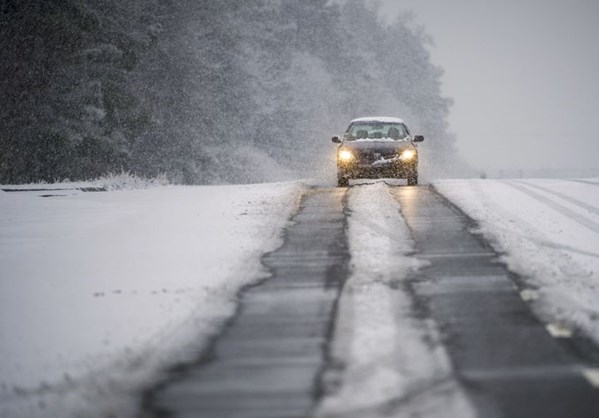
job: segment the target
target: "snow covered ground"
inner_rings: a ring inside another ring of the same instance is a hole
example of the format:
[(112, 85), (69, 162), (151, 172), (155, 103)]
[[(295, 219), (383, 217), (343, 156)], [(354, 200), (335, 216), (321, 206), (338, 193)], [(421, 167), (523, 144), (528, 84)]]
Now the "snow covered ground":
[(432, 322), (417, 319), (411, 299), (406, 288), (406, 279), (421, 263), (415, 258), (407, 255), (413, 251), (413, 242), (399, 210), (399, 204), (390, 194), (387, 184), (379, 182), (372, 184), (364, 183), (350, 189), (348, 201), (350, 213), (348, 222), (351, 257), (351, 275), (343, 290), (339, 303), (332, 348), (332, 363), (341, 366), (339, 370), (333, 368), (326, 373), (330, 393), (322, 401), (316, 411), (316, 417), (350, 417), (363, 418), (424, 416), (431, 418), (468, 418), (474, 416), (474, 412), (454, 378), (446, 352), (440, 342), (439, 334)]
[(281, 242), (280, 234), (293, 210), (303, 187), (298, 182), (247, 186), (157, 187), (139, 190), (84, 193), (73, 188), (90, 186), (77, 184), (53, 185), (53, 191), (23, 192), (0, 192), (0, 417), (126, 416), (134, 407), (130, 395), (166, 365), (196, 355), (212, 331), (234, 312), (236, 294), (241, 287), (266, 275), (259, 261), (261, 254), (276, 248)]
[[(281, 244), (280, 234), (297, 205), (303, 186), (297, 182), (244, 186), (158, 187), (154, 184), (134, 184), (127, 187), (148, 187), (143, 189), (102, 192), (82, 192), (90, 184), (43, 185), (54, 190), (0, 192), (0, 417), (91, 417), (132, 415), (136, 406), (132, 396), (166, 366), (196, 356), (210, 336), (235, 309), (238, 289), (265, 276), (259, 256)], [(350, 187), (348, 229), (352, 259), (351, 275), (340, 297), (332, 349), (332, 365), (327, 372), (328, 392), (316, 409), (316, 417), (381, 417), (388, 416), (473, 417), (472, 409), (452, 376), (451, 367), (433, 323), (417, 319), (404, 280), (419, 266), (407, 228), (385, 182), (370, 182)], [(579, 180), (451, 180), (435, 182), (435, 187), (474, 219), (511, 268), (523, 277), (522, 294), (552, 329), (563, 336), (580, 331), (599, 342), (599, 192), (599, 179)], [(91, 186), (114, 190), (119, 186), (109, 183)]]
[(511, 270), (523, 276), (522, 297), (531, 303), (534, 309), (547, 325), (550, 332), (563, 337), (579, 332), (599, 343), (599, 251), (599, 178), (562, 180), (546, 179), (512, 180), (455, 180), (434, 182), (435, 187), (471, 217), (479, 223), (481, 233), (491, 241)]

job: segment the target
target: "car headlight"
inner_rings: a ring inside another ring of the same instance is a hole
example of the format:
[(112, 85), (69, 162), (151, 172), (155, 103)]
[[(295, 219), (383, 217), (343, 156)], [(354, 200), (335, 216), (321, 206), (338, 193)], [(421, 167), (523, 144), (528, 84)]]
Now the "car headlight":
[(354, 159), (354, 157), (352, 153), (348, 150), (340, 150), (338, 154), (339, 161), (348, 162)]
[(400, 155), (400, 160), (404, 161), (408, 161), (413, 160), (416, 154), (415, 151), (414, 151), (410, 149), (405, 149)]

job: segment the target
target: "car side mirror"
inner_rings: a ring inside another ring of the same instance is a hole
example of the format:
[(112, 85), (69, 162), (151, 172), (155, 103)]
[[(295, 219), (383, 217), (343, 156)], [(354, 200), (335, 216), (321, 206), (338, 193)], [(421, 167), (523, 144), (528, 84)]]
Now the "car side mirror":
[(335, 143), (341, 143), (341, 140), (339, 136), (333, 136), (332, 138), (332, 142)]
[(414, 135), (413, 142), (423, 142), (424, 140), (424, 136), (420, 135), (416, 135), (415, 137)]

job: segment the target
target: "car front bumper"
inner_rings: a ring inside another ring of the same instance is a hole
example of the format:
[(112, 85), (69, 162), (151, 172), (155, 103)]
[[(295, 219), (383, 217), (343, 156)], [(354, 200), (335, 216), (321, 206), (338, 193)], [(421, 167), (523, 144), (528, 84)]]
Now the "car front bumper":
[(337, 168), (338, 178), (355, 178), (365, 178), (369, 179), (382, 178), (406, 178), (414, 175), (417, 170), (417, 159), (409, 162), (395, 161), (387, 163), (377, 163), (367, 164), (358, 162), (346, 163), (338, 163)]

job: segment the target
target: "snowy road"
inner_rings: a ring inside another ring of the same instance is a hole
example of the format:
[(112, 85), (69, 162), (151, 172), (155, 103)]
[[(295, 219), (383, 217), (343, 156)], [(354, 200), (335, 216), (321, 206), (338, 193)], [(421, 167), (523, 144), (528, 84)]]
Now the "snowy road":
[(63, 193), (41, 198), (46, 192), (0, 193), (0, 354), (0, 417), (138, 417), (139, 393), (143, 391), (142, 416), (368, 418), (425, 416), (435, 418), (514, 417), (596, 417), (599, 410), (599, 255), (599, 182), (588, 180), (457, 180), (437, 182), (434, 186), (409, 187), (380, 181), (355, 185), (349, 188), (305, 187), (298, 183), (208, 187), (171, 187), (101, 193)]
[(534, 315), (519, 291), (516, 278), (498, 259), (498, 254), (480, 235), (472, 234), (473, 221), (430, 187), (390, 187), (380, 184), (356, 186), (347, 190), (319, 189), (308, 192), (282, 247), (263, 259), (274, 276), (244, 293), (239, 312), (198, 363), (176, 371), (164, 383), (147, 393), (146, 411), (149, 416), (240, 417), (406, 417), (420, 414), (429, 417), (595, 417), (599, 408), (599, 391), (592, 385), (598, 364), (586, 341), (556, 339)]

